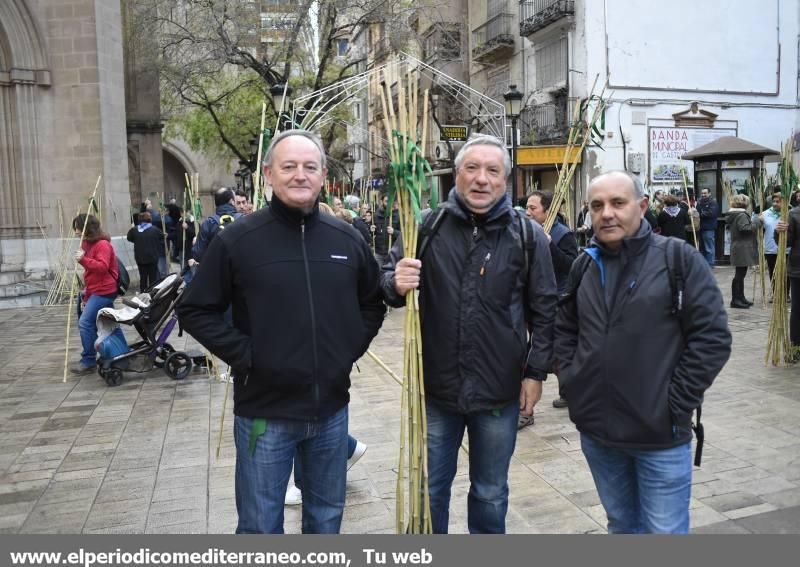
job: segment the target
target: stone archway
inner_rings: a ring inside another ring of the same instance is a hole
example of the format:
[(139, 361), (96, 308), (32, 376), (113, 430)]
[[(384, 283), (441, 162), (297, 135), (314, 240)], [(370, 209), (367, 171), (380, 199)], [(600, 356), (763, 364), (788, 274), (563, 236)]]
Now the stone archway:
[(185, 176), (198, 170), (190, 158), (174, 144), (167, 142), (162, 145), (164, 180), (164, 190), (167, 200), (174, 197), (181, 206), (184, 202)]
[(45, 48), (34, 19), (23, 0), (3, 0), (0, 4), (0, 272), (22, 271), (26, 260), (22, 239), (41, 237), (39, 229), (42, 194), (39, 153), (40, 89), (51, 85)]

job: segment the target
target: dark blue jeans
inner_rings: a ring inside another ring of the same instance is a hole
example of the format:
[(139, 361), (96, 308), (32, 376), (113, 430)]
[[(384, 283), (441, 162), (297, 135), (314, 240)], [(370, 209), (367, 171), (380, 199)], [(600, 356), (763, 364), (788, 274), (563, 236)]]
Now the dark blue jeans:
[(331, 417), (319, 421), (267, 420), (266, 432), (258, 437), (251, 455), (250, 438), (253, 420), (239, 416), (235, 417), (234, 436), (237, 451), (236, 468), (236, 502), (239, 518), (236, 533), (283, 533), (284, 501), (295, 452), (299, 451), (302, 458), (301, 470), (304, 481), (302, 520), (302, 533), (339, 533), (344, 508), (347, 452), (348, 410), (346, 406)]
[[(302, 489), (302, 467), (300, 464), (302, 457), (298, 448), (295, 454), (294, 465), (294, 484), (297, 488)], [(355, 452), (357, 440), (348, 434), (347, 439), (347, 459), (349, 460)]]
[(582, 450), (590, 467), (599, 496), (607, 515), (609, 533), (629, 534), (652, 533), (685, 534), (689, 532), (689, 506), (691, 490), (692, 466), (691, 442), (665, 450), (648, 450), (626, 449), (604, 447), (583, 433), (581, 439)]
[(112, 307), (114, 302), (114, 296), (102, 296), (92, 295), (81, 310), (81, 297), (79, 297), (78, 306), (78, 324), (82, 347), (81, 360), (81, 364), (85, 366), (92, 366), (96, 364), (96, 352), (94, 344), (97, 339), (97, 331), (96, 320), (98, 312), (103, 308)]
[(700, 233), (701, 237), (702, 253), (709, 266), (713, 267), (715, 263), (715, 230), (701, 230)]
[(508, 471), (516, 440), (519, 404), (515, 401), (501, 410), (476, 413), (467, 415), (449, 412), (429, 399), (426, 403), (428, 454), (429, 490), (433, 532), (439, 534), (448, 532), (451, 487), (456, 473), (459, 452), (465, 430), (469, 436), (469, 465), (470, 487), (468, 497), (468, 528), (470, 533), (505, 533), (505, 521), (508, 505)]

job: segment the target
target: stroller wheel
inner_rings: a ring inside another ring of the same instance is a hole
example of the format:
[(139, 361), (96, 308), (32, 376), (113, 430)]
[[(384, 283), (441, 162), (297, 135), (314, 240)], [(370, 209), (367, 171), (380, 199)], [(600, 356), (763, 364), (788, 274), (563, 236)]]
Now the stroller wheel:
[(107, 385), (111, 387), (118, 386), (122, 382), (123, 374), (121, 370), (114, 368), (108, 368), (102, 375)]
[(167, 375), (174, 380), (182, 380), (188, 376), (192, 368), (192, 360), (185, 352), (176, 352), (170, 355), (169, 355), (164, 364), (164, 370)]
[(176, 350), (168, 343), (164, 343), (161, 347), (156, 353), (153, 363), (157, 368), (163, 368), (166, 360)]

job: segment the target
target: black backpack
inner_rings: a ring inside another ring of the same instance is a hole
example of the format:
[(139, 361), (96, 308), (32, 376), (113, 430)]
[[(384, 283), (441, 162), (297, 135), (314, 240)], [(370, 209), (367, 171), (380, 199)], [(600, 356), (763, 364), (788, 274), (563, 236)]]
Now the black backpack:
[(130, 284), (130, 277), (126, 268), (123, 262), (117, 257), (118, 272), (117, 283), (117, 296), (124, 296), (129, 288)]
[[(683, 300), (685, 288), (685, 279), (683, 274), (685, 242), (676, 238), (667, 238), (665, 249), (665, 258), (669, 277), (672, 300), (671, 314), (678, 317), (682, 332), (685, 336), (686, 321), (684, 317)], [(594, 259), (584, 251), (576, 258), (570, 271), (565, 292), (559, 297), (559, 306), (574, 299), (583, 277)], [(698, 406), (696, 410), (696, 419), (692, 426), (696, 439), (696, 448), (694, 465), (699, 467), (701, 462), (704, 440), (704, 428), (701, 422), (702, 406)]]

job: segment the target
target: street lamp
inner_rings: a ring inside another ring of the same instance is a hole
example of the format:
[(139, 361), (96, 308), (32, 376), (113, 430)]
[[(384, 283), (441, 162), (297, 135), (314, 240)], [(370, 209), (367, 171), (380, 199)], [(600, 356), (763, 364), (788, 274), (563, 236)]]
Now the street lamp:
[(524, 96), (522, 92), (518, 91), (515, 84), (511, 84), (507, 92), (503, 94), (506, 116), (511, 119), (512, 133), (512, 195), (512, 206), (516, 206), (518, 195), (517, 167), (516, 166), (517, 142), (517, 120), (520, 114), (522, 102)]
[(342, 160), (343, 163), (349, 175), (350, 185), (350, 193), (354, 192), (353, 191), (353, 173), (355, 162), (355, 160), (352, 149), (348, 149), (347, 153)]
[(278, 131), (282, 130), (282, 125), (284, 121), (283, 113), (290, 108), (290, 102), (292, 93), (292, 89), (287, 85), (281, 83), (277, 83), (270, 88), (270, 94), (271, 94), (276, 114), (279, 116), (278, 125)]

